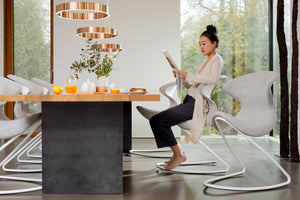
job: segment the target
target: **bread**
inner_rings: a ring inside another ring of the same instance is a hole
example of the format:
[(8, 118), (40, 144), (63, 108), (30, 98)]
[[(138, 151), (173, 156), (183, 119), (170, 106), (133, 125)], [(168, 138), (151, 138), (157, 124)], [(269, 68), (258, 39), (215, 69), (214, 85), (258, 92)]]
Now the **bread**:
[(130, 92), (146, 92), (146, 89), (142, 88), (132, 88), (131, 87)]

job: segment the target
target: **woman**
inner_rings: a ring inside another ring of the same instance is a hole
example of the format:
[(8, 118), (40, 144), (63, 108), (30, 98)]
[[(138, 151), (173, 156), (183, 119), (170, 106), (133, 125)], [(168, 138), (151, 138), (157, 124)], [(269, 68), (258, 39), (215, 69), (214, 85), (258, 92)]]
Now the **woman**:
[[(159, 113), (151, 118), (150, 121), (151, 128), (154, 134), (158, 149), (159, 148), (169, 146), (173, 152), (172, 158), (166, 162), (165, 169), (170, 170), (175, 168), (187, 159), (178, 145), (173, 133), (170, 127), (185, 121), (193, 119), (190, 125), (192, 134), (184, 140), (188, 142), (190, 139), (193, 143), (197, 143), (205, 125), (207, 109), (207, 105), (205, 101), (198, 91), (197, 89), (200, 84), (216, 84), (223, 68), (223, 61), (220, 55), (216, 53), (216, 49), (218, 46), (219, 40), (217, 36), (217, 31), (216, 27), (212, 25), (208, 25), (207, 30), (202, 33), (199, 42), (200, 49), (203, 56), (207, 56), (207, 61), (200, 65), (198, 71), (194, 74), (179, 70), (178, 74), (182, 80), (183, 85), (188, 89), (187, 95), (182, 104), (168, 109)], [(194, 113), (203, 113), (199, 116)], [(174, 77), (176, 77), (176, 73), (174, 72)]]

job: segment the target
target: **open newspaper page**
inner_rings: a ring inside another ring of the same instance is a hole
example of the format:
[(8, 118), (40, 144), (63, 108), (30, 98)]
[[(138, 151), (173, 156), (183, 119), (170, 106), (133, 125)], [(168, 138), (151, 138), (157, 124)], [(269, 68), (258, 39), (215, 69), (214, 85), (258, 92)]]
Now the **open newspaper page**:
[(179, 68), (178, 67), (172, 58), (169, 54), (168, 51), (164, 50), (162, 52), (166, 58), (171, 67), (175, 73), (177, 73), (176, 79), (177, 89), (178, 96), (181, 100), (182, 85), (182, 81), (178, 73)]

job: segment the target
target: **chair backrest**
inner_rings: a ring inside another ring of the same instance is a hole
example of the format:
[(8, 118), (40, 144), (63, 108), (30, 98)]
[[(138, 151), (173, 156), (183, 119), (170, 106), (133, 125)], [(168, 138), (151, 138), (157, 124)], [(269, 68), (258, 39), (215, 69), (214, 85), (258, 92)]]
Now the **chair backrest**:
[[(8, 78), (28, 88), (29, 88), (29, 92), (26, 94), (32, 94), (37, 95), (46, 94), (50, 91), (48, 89), (35, 83), (31, 81), (15, 75), (9, 74), (11, 75), (7, 75)], [(14, 113), (16, 117), (17, 118), (21, 118), (29, 116), (33, 114), (30, 109), (30, 105), (28, 105), (32, 102), (16, 102), (15, 105)], [(36, 108), (37, 112), (41, 112), (41, 102), (37, 102), (36, 104)]]
[(52, 89), (54, 85), (53, 84), (43, 80), (37, 78), (33, 78), (30, 80), (37, 84), (47, 89), (48, 90), (47, 94), (48, 94), (52, 93)]
[[(3, 77), (0, 77), (0, 94), (4, 95), (7, 94), (12, 94), (10, 95), (17, 94), (21, 94), (22, 88), (22, 86), (15, 82)], [(7, 102), (0, 102), (0, 119), (4, 119), (6, 120), (9, 119), (5, 116), (4, 111), (4, 104)]]
[(262, 72), (256, 72), (244, 75), (240, 77), (231, 80), (225, 84), (223, 88), (225, 92), (240, 102), (241, 108), (239, 112), (235, 118), (239, 119), (238, 126), (237, 128), (244, 132), (246, 134), (253, 136), (259, 136), (264, 135), (268, 133), (272, 130), (276, 123), (276, 112), (275, 107), (273, 103), (273, 97), (271, 87), (274, 82), (279, 79), (279, 75), (277, 72), (267, 71)]
[(159, 88), (159, 90), (161, 93), (162, 94), (169, 100), (169, 108), (173, 107), (177, 105), (177, 103), (173, 97), (174, 97), (174, 93), (177, 91), (176, 88), (177, 86), (175, 81), (173, 82), (171, 82), (164, 85)]
[[(8, 77), (8, 78), (15, 81), (16, 82), (29, 88), (30, 91), (29, 94), (44, 94), (48, 92), (48, 89), (45, 88), (31, 81), (15, 75), (10, 75), (12, 74), (6, 76)], [(47, 91), (44, 90), (46, 89)]]
[(19, 84), (6, 78), (2, 77), (0, 77), (0, 94), (20, 94), (22, 90), (22, 86)]

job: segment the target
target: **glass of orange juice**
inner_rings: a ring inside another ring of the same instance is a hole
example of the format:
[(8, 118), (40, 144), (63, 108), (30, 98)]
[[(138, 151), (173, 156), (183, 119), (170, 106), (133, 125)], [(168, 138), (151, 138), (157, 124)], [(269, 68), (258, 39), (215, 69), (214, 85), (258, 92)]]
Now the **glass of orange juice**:
[(68, 94), (75, 94), (77, 91), (77, 85), (67, 85), (69, 86), (65, 86), (66, 92)]
[(118, 89), (112, 89), (110, 90), (111, 94), (119, 94), (120, 92), (120, 90)]
[(66, 93), (69, 94), (73, 94), (77, 93), (77, 80), (75, 76), (73, 71), (70, 71), (70, 72), (67, 78), (65, 89), (66, 89)]

